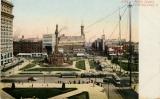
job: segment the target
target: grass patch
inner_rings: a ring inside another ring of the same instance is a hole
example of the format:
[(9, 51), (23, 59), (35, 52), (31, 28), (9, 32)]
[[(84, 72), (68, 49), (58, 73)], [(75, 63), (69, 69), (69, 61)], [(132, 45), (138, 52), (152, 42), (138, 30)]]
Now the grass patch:
[(83, 92), (79, 94), (73, 95), (75, 96), (68, 97), (68, 99), (89, 99), (89, 95), (88, 92), (84, 91), (86, 92)]
[(35, 68), (27, 70), (28, 71), (81, 71), (76, 69), (70, 68)]
[(77, 68), (85, 70), (85, 61), (83, 60), (78, 61), (76, 62), (76, 66)]
[[(128, 68), (128, 63), (126, 62), (119, 62), (119, 64), (121, 67), (122, 68), (127, 71), (129, 71)], [(132, 71), (138, 71), (138, 64), (132, 63), (131, 65), (132, 67)]]
[(17, 99), (21, 99), (21, 97), (26, 98), (33, 98), (34, 96), (39, 99), (47, 99), (61, 94), (66, 93), (77, 89), (75, 88), (68, 88), (64, 89), (60, 88), (17, 88), (13, 89), (9, 88), (3, 88), (3, 90), (12, 96)]
[(21, 74), (44, 74), (40, 72), (20, 72), (22, 73), (18, 73)]
[(90, 68), (92, 69), (96, 68), (97, 65), (95, 64), (94, 60), (89, 60)]
[(31, 63), (22, 68), (19, 70), (25, 70), (33, 67), (37, 65), (35, 64)]

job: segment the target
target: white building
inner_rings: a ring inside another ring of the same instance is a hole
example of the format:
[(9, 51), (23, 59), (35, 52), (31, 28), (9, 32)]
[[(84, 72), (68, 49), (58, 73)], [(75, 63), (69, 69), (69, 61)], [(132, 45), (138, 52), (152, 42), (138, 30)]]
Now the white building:
[(11, 63), (13, 60), (13, 20), (14, 16), (12, 14), (13, 5), (10, 1), (6, 0), (1, 0), (1, 26), (0, 41), (0, 58), (1, 60), (0, 65), (2, 65), (2, 66), (6, 64)]
[(52, 34), (44, 34), (42, 40), (42, 44), (43, 50), (48, 50), (45, 48), (50, 47), (52, 49), (52, 53), (54, 51), (55, 43), (55, 34), (54, 33)]

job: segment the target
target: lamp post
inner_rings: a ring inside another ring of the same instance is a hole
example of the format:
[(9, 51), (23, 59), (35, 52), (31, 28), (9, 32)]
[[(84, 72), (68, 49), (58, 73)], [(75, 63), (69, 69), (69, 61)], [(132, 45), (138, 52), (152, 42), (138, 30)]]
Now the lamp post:
[(45, 82), (45, 77), (46, 73), (44, 71), (44, 84)]
[(107, 95), (108, 99), (109, 99), (110, 95), (109, 97), (109, 90), (110, 78), (107, 78), (106, 81), (108, 85), (107, 90)]
[(130, 87), (132, 84), (132, 22), (131, 24), (132, 20), (131, 13), (132, 15), (131, 10), (132, 12), (131, 8), (132, 6), (130, 1), (128, 6), (129, 10), (129, 55), (128, 62), (128, 66), (130, 73)]

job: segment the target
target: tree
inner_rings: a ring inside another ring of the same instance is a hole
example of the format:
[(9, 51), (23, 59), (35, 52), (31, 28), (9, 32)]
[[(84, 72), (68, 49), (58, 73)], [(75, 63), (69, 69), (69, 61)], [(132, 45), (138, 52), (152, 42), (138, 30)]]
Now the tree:
[(113, 58), (111, 62), (117, 64), (118, 64), (118, 57), (114, 57), (116, 58)]

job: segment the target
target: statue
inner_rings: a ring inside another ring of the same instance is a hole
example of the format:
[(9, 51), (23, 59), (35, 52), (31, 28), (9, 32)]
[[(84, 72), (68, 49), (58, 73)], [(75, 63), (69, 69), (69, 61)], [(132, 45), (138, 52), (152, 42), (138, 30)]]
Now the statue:
[(64, 62), (64, 57), (63, 53), (59, 52), (58, 49), (58, 41), (59, 43), (58, 34), (59, 34), (58, 29), (58, 25), (56, 25), (56, 29), (55, 32), (56, 40), (55, 38), (56, 42), (54, 49), (54, 51), (50, 56), (49, 54), (49, 59), (48, 60), (50, 64), (58, 65), (62, 65)]

